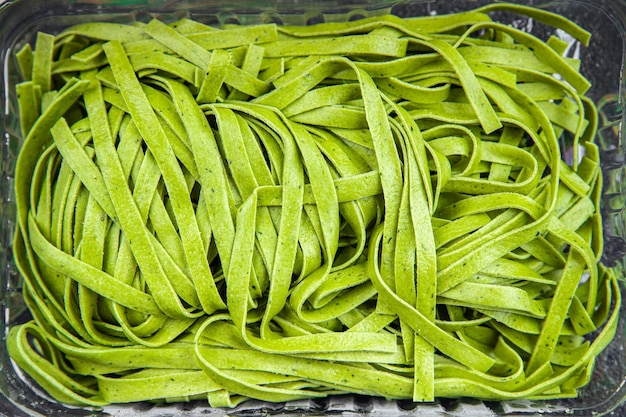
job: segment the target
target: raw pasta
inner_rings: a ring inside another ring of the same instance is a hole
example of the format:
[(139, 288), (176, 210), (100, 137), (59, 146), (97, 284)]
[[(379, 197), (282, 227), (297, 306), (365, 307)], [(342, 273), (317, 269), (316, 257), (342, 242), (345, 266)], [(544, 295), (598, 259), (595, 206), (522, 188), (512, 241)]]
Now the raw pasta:
[(589, 380), (595, 359), (615, 333), (621, 301), (614, 272), (600, 263), (603, 239), (599, 203), (602, 175), (594, 139), (597, 119), (594, 103), (584, 95), (590, 84), (578, 71), (579, 61), (562, 57), (567, 44), (555, 37), (545, 41), (489, 18), (492, 11), (520, 13), (565, 31), (585, 45), (590, 34), (561, 16), (531, 8), (500, 3), (463, 13), (405, 19), (390, 15), (303, 27), (269, 25), (210, 27), (190, 19), (130, 25), (99, 22), (76, 25), (57, 35), (39, 34), (33, 51), (28, 45), (17, 54), (25, 81), (16, 87), (24, 140), (14, 180), (19, 215), (14, 258), (24, 278), (24, 296), (34, 319), (10, 329), (6, 346), (16, 363), (59, 402), (92, 406), (135, 401), (207, 399), (211, 405), (231, 407), (249, 398), (274, 402), (349, 393), (428, 402), (440, 396), (491, 399), (572, 397)]

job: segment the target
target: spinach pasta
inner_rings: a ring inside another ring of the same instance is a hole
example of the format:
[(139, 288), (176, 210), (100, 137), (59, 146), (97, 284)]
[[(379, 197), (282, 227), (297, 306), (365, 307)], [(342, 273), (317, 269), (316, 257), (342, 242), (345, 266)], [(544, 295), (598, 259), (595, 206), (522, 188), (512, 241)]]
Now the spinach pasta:
[(14, 250), (32, 320), (10, 329), (6, 345), (13, 360), (54, 398), (65, 403), (96, 406), (120, 402), (205, 399), (214, 407), (231, 407), (249, 398), (277, 402), (347, 393), (420, 401), (459, 396), (491, 399), (572, 397), (589, 379), (596, 357), (614, 337), (621, 298), (614, 272), (602, 264), (602, 222), (599, 206), (602, 178), (596, 144), (597, 113), (576, 59), (563, 57), (567, 44), (556, 37), (544, 40), (491, 19), (492, 11), (522, 14), (564, 31), (585, 45), (590, 34), (562, 16), (528, 7), (499, 3), (458, 14), (410, 18), (382, 15), (349, 22), (296, 26), (265, 25), (212, 27), (190, 19), (129, 24), (97, 22), (76, 25), (55, 36), (39, 32), (33, 50), (28, 44), (16, 55), (25, 81), (16, 86), (24, 141), (14, 178), (19, 221)]

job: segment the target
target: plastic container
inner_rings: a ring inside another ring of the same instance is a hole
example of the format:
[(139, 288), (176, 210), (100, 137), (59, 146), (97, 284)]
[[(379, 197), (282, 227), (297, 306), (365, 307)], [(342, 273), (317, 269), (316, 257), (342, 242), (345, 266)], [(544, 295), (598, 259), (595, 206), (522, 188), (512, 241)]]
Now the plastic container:
[[(18, 151), (22, 142), (14, 86), (20, 80), (14, 53), (25, 43), (33, 41), (38, 30), (54, 33), (71, 24), (94, 20), (122, 22), (148, 21), (153, 14), (166, 21), (188, 16), (204, 22), (249, 24), (274, 22), (304, 25), (324, 21), (350, 20), (381, 13), (389, 12), (402, 16), (437, 14), (466, 10), (490, 2), (471, 0), (424, 0), (395, 2), (390, 0), (315, 1), (311, 0), (240, 1), (98, 0), (0, 0), (0, 197), (0, 366), (0, 414), (10, 416), (85, 416), (89, 415), (138, 416), (222, 416), (231, 415), (254, 416), (274, 415), (285, 416), (359, 415), (410, 416), (449, 416), (572, 415), (588, 416), (606, 414), (616, 409), (626, 397), (626, 329), (621, 321), (615, 340), (598, 358), (591, 384), (581, 390), (578, 399), (551, 401), (486, 402), (470, 399), (441, 399), (433, 403), (417, 404), (407, 401), (389, 401), (358, 396), (278, 404), (249, 401), (234, 409), (212, 409), (204, 402), (165, 404), (144, 403), (106, 407), (100, 410), (64, 406), (52, 400), (13, 365), (4, 348), (4, 339), (10, 326), (23, 322), (29, 317), (21, 295), (21, 280), (13, 262), (11, 248), (15, 225), (15, 210), (12, 180)], [(529, 0), (515, 2), (550, 9), (571, 18), (593, 33), (591, 45), (581, 51), (582, 71), (593, 85), (588, 94), (598, 105), (602, 116), (598, 139), (602, 152), (604, 187), (602, 204), (605, 227), (605, 264), (617, 269), (621, 283), (625, 282), (626, 228), (626, 191), (622, 185), (626, 172), (624, 153), (626, 147), (622, 125), (625, 116), (623, 101), (626, 96), (623, 74), (626, 28), (626, 2), (622, 0), (560, 0), (544, 1)], [(544, 36), (546, 28), (530, 19), (515, 18), (510, 24)], [(622, 314), (626, 319), (626, 307), (622, 307)]]

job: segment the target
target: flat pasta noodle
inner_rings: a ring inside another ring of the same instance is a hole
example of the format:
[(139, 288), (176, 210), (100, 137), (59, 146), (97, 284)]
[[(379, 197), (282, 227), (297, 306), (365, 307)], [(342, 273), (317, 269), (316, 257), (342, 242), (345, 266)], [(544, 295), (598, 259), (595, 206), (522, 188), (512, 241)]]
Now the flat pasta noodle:
[(615, 271), (602, 265), (601, 168), (595, 137), (598, 119), (594, 103), (582, 94), (589, 88), (576, 60), (562, 57), (567, 45), (556, 37), (545, 40), (492, 20), (491, 12), (501, 11), (528, 16), (566, 32), (585, 45), (590, 34), (564, 17), (539, 9), (500, 3), (457, 14), (408, 18), (387, 15), (301, 27), (273, 25), (212, 27), (190, 19), (134, 25), (102, 22), (82, 23), (55, 35), (40, 33), (33, 48), (28, 44), (15, 55), (24, 80), (16, 87), (24, 144), (18, 158), (15, 179), (18, 225), (14, 242), (15, 261), (24, 279), (24, 297), (33, 319), (10, 328), (6, 345), (11, 358), (57, 401), (95, 407), (124, 402), (206, 400), (212, 407), (233, 407), (248, 399), (278, 402), (348, 393), (427, 402), (439, 397), (471, 397), (493, 400), (573, 397), (589, 380), (596, 356), (610, 343), (616, 331), (621, 302)]

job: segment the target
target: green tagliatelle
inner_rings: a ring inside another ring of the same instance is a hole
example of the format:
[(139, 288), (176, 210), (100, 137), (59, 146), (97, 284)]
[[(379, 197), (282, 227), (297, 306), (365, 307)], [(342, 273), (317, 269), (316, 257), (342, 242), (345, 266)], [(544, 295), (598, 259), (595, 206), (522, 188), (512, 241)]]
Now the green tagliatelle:
[(83, 23), (55, 36), (39, 33), (34, 49), (26, 45), (16, 56), (26, 81), (16, 86), (24, 141), (14, 177), (19, 222), (14, 244), (15, 260), (24, 278), (24, 297), (34, 319), (10, 329), (6, 345), (13, 360), (54, 398), (64, 403), (96, 406), (134, 401), (207, 399), (212, 406), (233, 406), (248, 398), (281, 401), (350, 393), (427, 402), (441, 396), (495, 399), (572, 397), (589, 380), (595, 358), (614, 336), (621, 302), (614, 272), (600, 264), (603, 238), (599, 205), (602, 178), (597, 146), (593, 142), (597, 121), (594, 103), (583, 95), (590, 84), (578, 71), (579, 62), (562, 56), (565, 46), (557, 37), (545, 41), (490, 19), (491, 11), (521, 13), (565, 31), (585, 45), (590, 34), (563, 17), (540, 10), (499, 3), (464, 13), (403, 19), (393, 16), (378, 16), (352, 22), (297, 27), (272, 25), (210, 27), (186, 18), (170, 24), (155, 20), (147, 24)]

